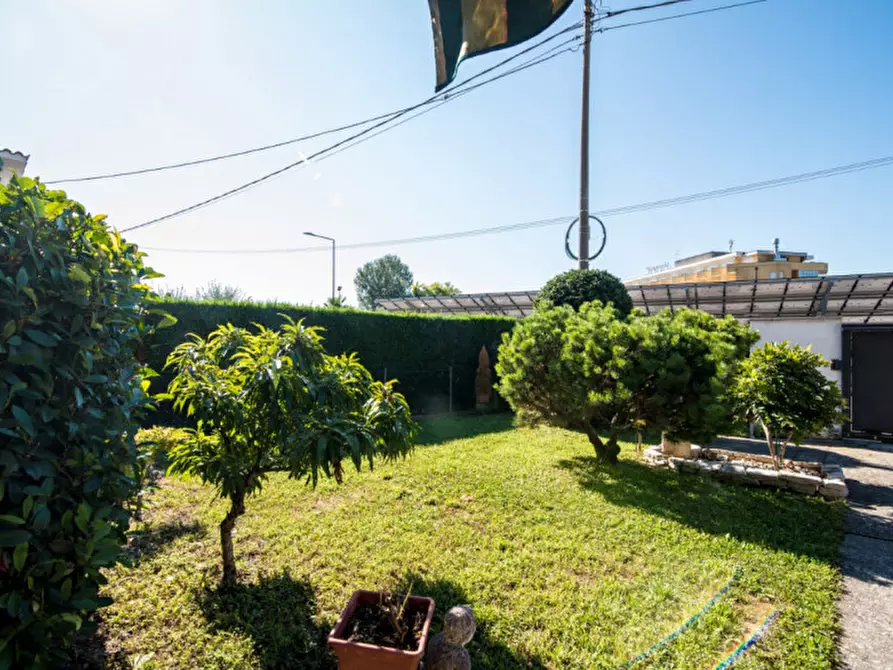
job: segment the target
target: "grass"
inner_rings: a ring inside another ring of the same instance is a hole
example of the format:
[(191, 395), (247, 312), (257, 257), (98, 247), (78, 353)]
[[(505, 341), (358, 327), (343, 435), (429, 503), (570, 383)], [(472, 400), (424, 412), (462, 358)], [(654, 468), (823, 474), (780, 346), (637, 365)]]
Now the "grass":
[(326, 481), (314, 490), (283, 475), (273, 476), (237, 523), (235, 541), (242, 586), (226, 595), (215, 588), (220, 576), (217, 526), (226, 510), (212, 490), (197, 483), (163, 479), (134, 537), (133, 567), (112, 569), (105, 592), (116, 602), (103, 612), (99, 636), (110, 667), (123, 666), (141, 653), (144, 668), (334, 668), (324, 638), (355, 588), (406, 589), (436, 598), (438, 619), (452, 604), (471, 603), (478, 617), (478, 632), (469, 647), (475, 668), (613, 668), (640, 653), (677, 628), (712, 597), (740, 566), (741, 574), (725, 598), (689, 630), (636, 668), (713, 668), (775, 608), (782, 614), (766, 638), (736, 668), (832, 668), (835, 661), (836, 601), (841, 579), (835, 561), (842, 532), (843, 505), (784, 493), (728, 486), (696, 477), (645, 468), (627, 443), (616, 468), (596, 466), (590, 445), (579, 435), (555, 429), (514, 429), (506, 416), (432, 420), (425, 424), (425, 443), (407, 461), (351, 474), (342, 487)]

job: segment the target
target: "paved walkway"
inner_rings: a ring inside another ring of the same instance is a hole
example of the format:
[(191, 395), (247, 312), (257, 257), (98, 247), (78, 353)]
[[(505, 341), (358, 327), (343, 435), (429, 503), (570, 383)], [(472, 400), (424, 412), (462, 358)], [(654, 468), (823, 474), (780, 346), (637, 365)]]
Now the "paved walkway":
[[(840, 648), (842, 667), (848, 670), (873, 670), (893, 667), (893, 550), (893, 446), (864, 442), (847, 441), (790, 448), (785, 456), (790, 459), (837, 464), (844, 469), (849, 491), (845, 538), (841, 548), (841, 560), (844, 579), (844, 589), (839, 605), (842, 629)], [(758, 441), (721, 439), (715, 446), (734, 450), (768, 453), (764, 443)]]

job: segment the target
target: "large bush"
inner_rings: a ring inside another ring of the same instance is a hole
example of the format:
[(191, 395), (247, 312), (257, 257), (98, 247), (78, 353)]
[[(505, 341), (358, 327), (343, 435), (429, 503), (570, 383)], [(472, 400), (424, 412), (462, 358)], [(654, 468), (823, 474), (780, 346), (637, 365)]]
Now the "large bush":
[(612, 304), (622, 318), (626, 316), (632, 311), (632, 300), (626, 288), (619, 278), (608, 272), (596, 269), (590, 270), (575, 269), (556, 276), (549, 280), (538, 294), (537, 301), (540, 306), (553, 306), (568, 305), (577, 311), (585, 303), (599, 301), (603, 304)]
[(147, 400), (143, 375), (135, 356), (146, 330), (144, 305), (150, 290), (143, 281), (153, 276), (135, 245), (129, 244), (61, 191), (51, 191), (29, 179), (21, 178), (0, 190), (0, 489), (0, 667), (42, 667), (59, 665), (73, 634), (84, 626), (86, 614), (105, 604), (97, 589), (104, 581), (99, 569), (114, 564), (119, 558), (129, 517), (125, 502), (133, 491), (135, 422)]
[[(170, 352), (192, 332), (205, 337), (221, 324), (230, 323), (238, 327), (248, 327), (255, 323), (276, 329), (282, 322), (283, 313), (308, 325), (323, 327), (326, 332), (326, 348), (333, 353), (356, 352), (375, 379), (396, 378), (398, 390), (405, 396), (415, 412), (430, 413), (446, 411), (449, 407), (450, 365), (453, 369), (453, 406), (455, 410), (473, 409), (475, 405), (475, 377), (481, 346), (486, 346), (494, 361), (501, 334), (510, 330), (515, 323), (515, 319), (492, 316), (452, 316), (392, 313), (304, 307), (285, 304), (223, 303), (170, 300), (158, 305), (178, 319), (176, 326), (158, 332), (151, 338), (148, 354), (149, 366), (162, 373), (152, 384), (153, 391), (162, 392), (172, 377), (161, 371)], [(176, 418), (165, 405), (149, 419), (154, 423), (172, 422)]]
[(621, 431), (653, 429), (665, 431), (675, 438), (710, 439), (728, 423), (732, 410), (728, 390), (742, 357), (756, 337), (748, 328), (730, 319), (719, 320), (707, 314), (689, 310), (667, 311), (650, 318), (638, 312), (623, 320), (614, 309), (597, 302), (584, 304), (577, 313), (569, 305), (537, 310), (504, 336), (496, 368), (500, 376), (499, 390), (526, 423), (546, 423), (584, 432), (593, 445), (600, 461), (615, 462), (619, 453), (618, 441)]
[(786, 448), (790, 443), (799, 444), (808, 434), (820, 432), (843, 418), (842, 411), (844, 401), (837, 383), (827, 378), (821, 370), (831, 364), (820, 355), (798, 345), (791, 346), (788, 342), (776, 343), (768, 342), (754, 351), (744, 363), (734, 388), (734, 393), (742, 418), (757, 422), (762, 426), (770, 453), (777, 469), (783, 467)]
[(359, 472), (363, 459), (372, 467), (374, 456), (391, 459), (408, 454), (416, 429), (404, 397), (393, 391), (393, 382), (375, 382), (355, 356), (330, 356), (325, 353), (317, 330), (289, 320), (279, 332), (261, 327), (251, 331), (222, 325), (206, 339), (194, 335), (174, 350), (168, 364), (178, 372), (169, 389), (176, 408), (199, 420), (191, 440), (171, 451), (171, 472), (197, 476), (214, 485), (219, 495), (230, 500), (230, 509), (220, 525), (224, 587), (234, 586), (237, 577), (232, 537), (235, 520), (244, 513), (246, 499), (260, 490), (269, 472), (283, 471), (316, 484), (320, 471), (341, 483), (345, 461), (352, 462)]

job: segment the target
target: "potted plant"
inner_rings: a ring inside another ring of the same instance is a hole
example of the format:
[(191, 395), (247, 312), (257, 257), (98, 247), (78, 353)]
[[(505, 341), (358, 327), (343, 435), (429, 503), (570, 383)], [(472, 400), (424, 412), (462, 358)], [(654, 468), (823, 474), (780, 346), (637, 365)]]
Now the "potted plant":
[(425, 597), (356, 590), (352, 596), (328, 638), (328, 643), (338, 658), (340, 670), (415, 670), (424, 656), (429, 630), (435, 607), (434, 600)]

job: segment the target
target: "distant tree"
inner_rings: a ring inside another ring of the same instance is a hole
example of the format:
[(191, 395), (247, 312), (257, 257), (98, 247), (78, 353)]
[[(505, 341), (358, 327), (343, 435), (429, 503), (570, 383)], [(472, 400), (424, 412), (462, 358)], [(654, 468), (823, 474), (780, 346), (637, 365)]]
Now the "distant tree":
[(191, 297), (183, 285), (173, 286), (168, 286), (166, 285), (159, 288), (157, 292), (160, 297), (177, 300), (186, 300)]
[(413, 275), (409, 267), (396, 255), (389, 254), (365, 264), (357, 270), (354, 281), (359, 304), (366, 309), (374, 309), (376, 300), (388, 298), (400, 298), (409, 296), (411, 287), (413, 283)]
[(576, 269), (558, 275), (547, 282), (536, 299), (539, 305), (551, 304), (552, 306), (567, 305), (578, 311), (582, 304), (597, 300), (605, 304), (611, 303), (622, 318), (627, 316), (632, 309), (632, 301), (626, 288), (617, 277), (603, 270), (586, 270)]
[(455, 286), (450, 282), (441, 283), (439, 282), (434, 282), (427, 284), (417, 282), (412, 284), (411, 293), (412, 297), (443, 296), (453, 296), (461, 293), (460, 289)]
[(234, 302), (248, 301), (252, 299), (241, 288), (227, 284), (222, 284), (215, 280), (211, 280), (206, 286), (196, 289), (195, 297), (198, 300)]
[(323, 306), (327, 308), (344, 308), (348, 306), (347, 300), (341, 293), (341, 288), (339, 285), (337, 296), (331, 297), (324, 302)]
[(844, 400), (837, 384), (823, 375), (820, 368), (829, 367), (829, 362), (809, 349), (786, 342), (778, 343), (768, 342), (752, 352), (750, 356), (742, 365), (734, 390), (742, 418), (759, 423), (763, 428), (768, 447), (777, 470), (783, 467), (786, 448), (790, 443), (799, 444), (809, 433), (817, 433), (843, 419), (842, 411)]

